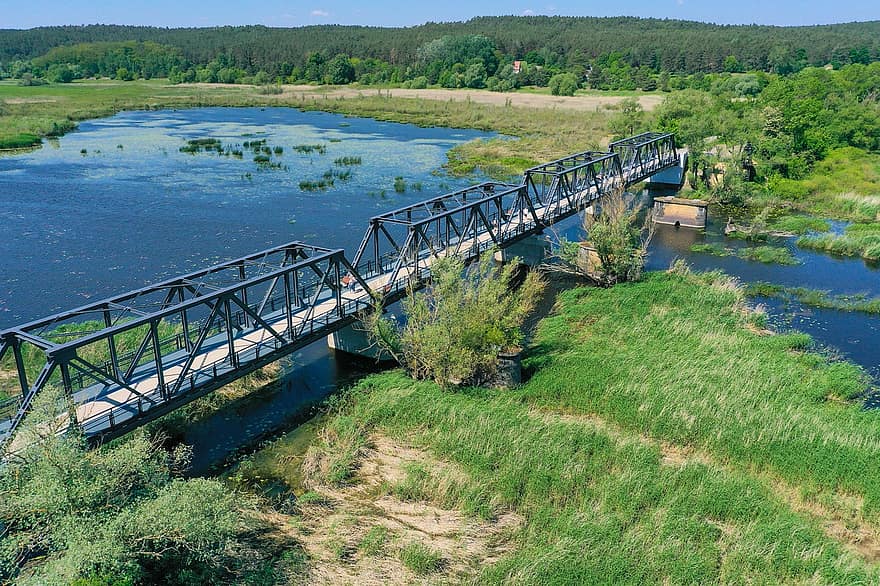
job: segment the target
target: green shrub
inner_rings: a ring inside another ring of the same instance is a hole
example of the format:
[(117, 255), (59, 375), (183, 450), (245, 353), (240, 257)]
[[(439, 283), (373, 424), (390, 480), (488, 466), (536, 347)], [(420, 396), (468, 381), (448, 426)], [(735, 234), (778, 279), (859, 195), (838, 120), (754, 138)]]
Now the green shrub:
[(399, 558), (406, 567), (417, 575), (424, 576), (439, 571), (442, 567), (443, 560), (441, 554), (418, 542), (411, 542), (402, 548), (399, 554)]

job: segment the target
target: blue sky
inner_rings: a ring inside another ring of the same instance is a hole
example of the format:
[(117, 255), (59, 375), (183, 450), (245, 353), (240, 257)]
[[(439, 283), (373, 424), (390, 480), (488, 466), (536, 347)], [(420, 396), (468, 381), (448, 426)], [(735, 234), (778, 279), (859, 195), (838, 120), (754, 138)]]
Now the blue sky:
[(159, 0), (146, 1), (138, 0), (0, 0), (0, 28), (26, 28), (47, 25), (103, 23), (166, 26), (199, 26), (255, 24), (286, 27), (331, 23), (385, 26), (409, 26), (430, 21), (465, 20), (478, 15), (529, 14), (596, 16), (615, 16), (624, 15), (695, 20), (728, 24), (749, 24), (798, 25), (871, 20), (880, 20), (880, 0), (801, 1), (789, 0), (611, 0), (604, 1), (530, 0), (495, 0), (479, 2), (412, 0), (407, 2), (351, 0), (310, 0), (306, 1), (260, 0), (215, 0), (211, 1)]

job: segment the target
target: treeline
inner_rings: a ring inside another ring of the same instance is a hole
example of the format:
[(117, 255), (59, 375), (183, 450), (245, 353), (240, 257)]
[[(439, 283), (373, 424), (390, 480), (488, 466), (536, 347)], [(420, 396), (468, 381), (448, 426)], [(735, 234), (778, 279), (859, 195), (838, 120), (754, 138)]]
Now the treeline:
[[(219, 77), (224, 68), (227, 78), (258, 77), (272, 81), (302, 80), (322, 82), (331, 79), (366, 83), (399, 82), (425, 77), (429, 83), (469, 85), (467, 78), (480, 77), (476, 68), (468, 73), (473, 57), (439, 67), (425, 56), (440, 39), (459, 39), (459, 45), (486, 38), (490, 54), (480, 54), (486, 78), (510, 78), (501, 68), (518, 60), (528, 63), (537, 79), (522, 78), (521, 82), (542, 86), (553, 74), (567, 72), (584, 79), (593, 74), (593, 87), (624, 88), (661, 85), (660, 73), (681, 77), (701, 73), (760, 71), (789, 74), (809, 66), (866, 64), (880, 59), (880, 21), (804, 27), (726, 26), (684, 21), (634, 18), (530, 17), (479, 17), (463, 23), (434, 23), (399, 29), (336, 25), (281, 29), (260, 26), (168, 29), (164, 28), (96, 25), (40, 28), (25, 30), (0, 30), (0, 62), (6, 75), (20, 74), (35, 58), (37, 71), (70, 56), (68, 63), (84, 67), (82, 52), (111, 43), (137, 42), (155, 52), (175, 54), (176, 63), (169, 63), (167, 54), (157, 63), (138, 63), (140, 76), (161, 75), (174, 66), (181, 77)], [(49, 54), (54, 48), (83, 45), (79, 55)]]
[[(758, 95), (749, 99), (737, 99), (736, 85), (746, 76), (731, 77), (737, 83), (726, 83), (719, 77), (704, 91), (683, 91), (670, 94), (656, 110), (651, 124), (676, 133), (676, 139), (690, 147), (692, 162), (711, 170), (718, 157), (745, 161), (753, 159), (759, 180), (766, 180), (773, 193), (794, 198), (805, 197), (804, 186), (795, 182), (807, 177), (816, 163), (838, 153), (836, 159), (853, 161), (851, 172), (854, 178), (866, 174), (875, 176), (874, 171), (858, 169), (862, 157), (859, 153), (880, 151), (880, 61), (868, 65), (852, 64), (835, 71), (822, 68), (809, 68), (789, 76), (773, 76)], [(731, 196), (737, 196), (744, 190), (740, 184), (728, 182), (737, 174), (726, 173), (723, 178)], [(846, 190), (841, 184), (837, 189)]]

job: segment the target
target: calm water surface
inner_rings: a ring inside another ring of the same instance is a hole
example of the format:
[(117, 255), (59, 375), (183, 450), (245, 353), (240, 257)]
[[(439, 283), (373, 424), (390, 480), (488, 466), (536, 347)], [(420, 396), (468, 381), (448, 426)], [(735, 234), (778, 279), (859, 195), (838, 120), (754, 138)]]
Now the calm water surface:
[[(207, 108), (177, 111), (127, 112), (106, 119), (83, 122), (77, 130), (31, 153), (0, 157), (0, 329), (289, 241), (300, 240), (321, 246), (346, 249), (351, 258), (367, 227), (367, 219), (378, 212), (470, 185), (475, 179), (454, 179), (441, 172), (448, 150), (458, 144), (494, 134), (475, 131), (420, 127), (283, 108)], [(264, 396), (223, 411), (191, 427), (185, 440), (195, 446), (194, 468), (200, 472), (259, 435), (285, 425), (304, 405), (318, 400), (375, 366), (372, 362), (335, 355), (319, 342), (290, 357), (279, 387)], [(362, 164), (349, 167), (353, 175), (324, 192), (303, 192), (300, 181), (318, 181), (341, 157), (360, 157)], [(189, 139), (213, 138), (245, 150), (242, 159), (209, 153), (190, 154), (179, 152)], [(271, 155), (283, 168), (261, 170), (242, 143), (265, 139), (268, 147), (282, 146), (282, 156)], [(295, 145), (325, 145), (326, 154), (294, 152)], [(394, 182), (399, 175), (408, 185), (406, 193), (395, 193)]]
[[(31, 153), (0, 157), (0, 329), (212, 264), (293, 240), (346, 249), (350, 258), (366, 229), (366, 219), (379, 212), (472, 184), (475, 180), (451, 179), (441, 171), (448, 150), (459, 143), (492, 134), (466, 130), (433, 129), (282, 108), (208, 108), (179, 111), (131, 112), (80, 124), (80, 129)], [(289, 424), (304, 407), (375, 367), (374, 363), (335, 355), (319, 342), (290, 357), (279, 385), (271, 392), (218, 413), (192, 426), (184, 440), (194, 445), (194, 469), (203, 472), (255, 438)], [(762, 281), (826, 290), (834, 294), (880, 295), (880, 270), (858, 259), (836, 258), (796, 248), (793, 238), (771, 243), (788, 247), (801, 264), (785, 267), (689, 251), (694, 243), (718, 242), (731, 249), (750, 244), (724, 238), (722, 213), (715, 211), (705, 232), (659, 226), (652, 243), (648, 269), (662, 270), (681, 257), (698, 270), (720, 268), (744, 282)], [(880, 316), (818, 309), (761, 298), (776, 329), (797, 329), (811, 334), (820, 346), (831, 348), (880, 376)], [(241, 160), (212, 153), (187, 154), (178, 151), (188, 140), (211, 137), (231, 146), (265, 138), (267, 146), (282, 146), (281, 169), (260, 169), (247, 149)], [(342, 157), (360, 157), (363, 164), (352, 167), (352, 177), (324, 192), (302, 192), (299, 181), (317, 181)], [(294, 145), (324, 144), (327, 153), (296, 154)], [(398, 176), (422, 188), (396, 194), (393, 180)], [(576, 237), (576, 220), (560, 226), (559, 232)]]

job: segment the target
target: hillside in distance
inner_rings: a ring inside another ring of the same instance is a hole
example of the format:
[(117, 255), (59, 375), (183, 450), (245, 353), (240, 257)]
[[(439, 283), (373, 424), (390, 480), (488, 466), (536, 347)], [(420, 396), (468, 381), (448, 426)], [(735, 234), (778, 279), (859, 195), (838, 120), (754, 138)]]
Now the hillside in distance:
[(149, 41), (177, 48), (190, 64), (205, 64), (223, 54), (230, 64), (252, 73), (262, 70), (275, 75), (294, 64), (303, 64), (311, 53), (381, 59), (399, 67), (415, 64), (420, 46), (447, 35), (484, 35), (490, 38), (500, 52), (518, 59), (539, 52), (562, 54), (568, 62), (587, 62), (600, 56), (616, 53), (632, 66), (679, 73), (714, 72), (723, 71), (725, 59), (733, 55), (744, 70), (771, 70), (782, 61), (793, 60), (809, 65), (864, 63), (880, 60), (880, 21), (797, 27), (779, 27), (748, 25), (719, 25), (688, 21), (626, 17), (596, 18), (591, 17), (505, 16), (475, 18), (466, 22), (432, 23), (406, 28), (389, 28), (331, 25), (284, 28), (253, 26), (198, 28), (164, 28), (135, 26), (101, 25), (44, 27), (24, 30), (0, 29), (0, 62), (26, 61), (45, 54), (53, 48), (84, 43)]

